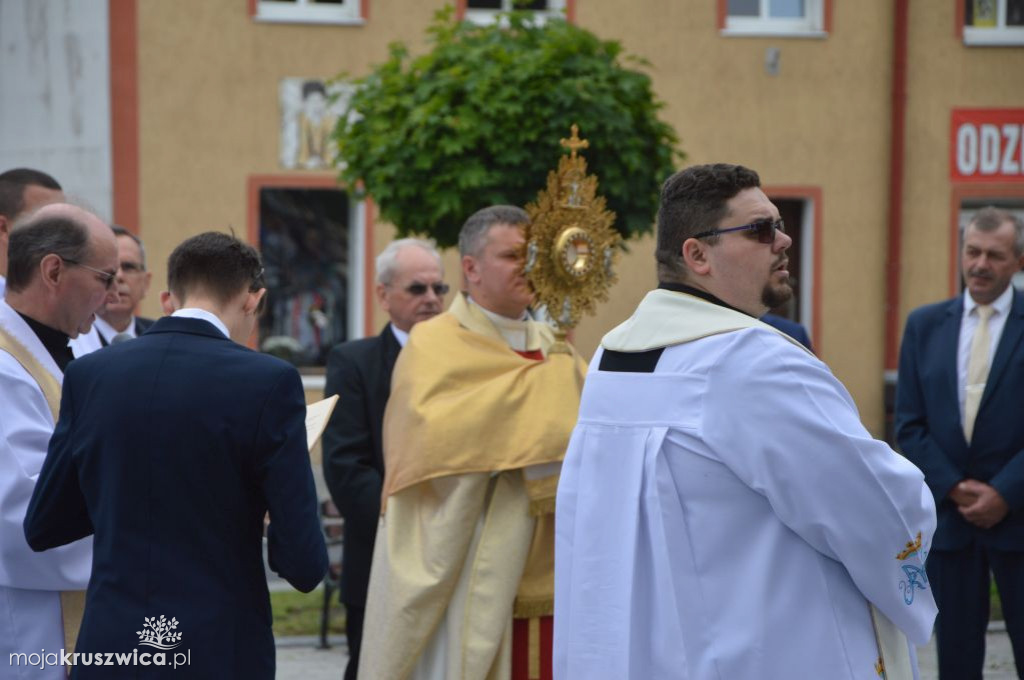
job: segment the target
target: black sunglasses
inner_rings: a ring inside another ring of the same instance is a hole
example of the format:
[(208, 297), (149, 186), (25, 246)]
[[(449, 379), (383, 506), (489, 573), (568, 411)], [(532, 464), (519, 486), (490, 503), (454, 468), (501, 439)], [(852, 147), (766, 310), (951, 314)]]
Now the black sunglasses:
[[(429, 285), (418, 282), (414, 282), (405, 288), (406, 293), (417, 297), (426, 294)], [(434, 283), (429, 286), (438, 297), (442, 297), (448, 293), (450, 288), (448, 284), (444, 283)]]
[(702, 238), (737, 231), (750, 231), (756, 233), (756, 237), (759, 243), (767, 244), (771, 244), (775, 241), (776, 230), (785, 233), (785, 227), (783, 219), (773, 221), (770, 217), (745, 225), (723, 229), (716, 229), (703, 232), (694, 235), (693, 238)]

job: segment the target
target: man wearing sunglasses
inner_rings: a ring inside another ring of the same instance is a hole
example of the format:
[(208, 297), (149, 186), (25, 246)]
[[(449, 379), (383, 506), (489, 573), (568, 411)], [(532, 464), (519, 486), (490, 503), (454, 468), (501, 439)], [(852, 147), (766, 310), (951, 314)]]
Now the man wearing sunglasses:
[(935, 507), (920, 470), (865, 431), (851, 397), (825, 365), (794, 340), (757, 319), (790, 296), (786, 251), (791, 244), (775, 207), (761, 189), (758, 174), (742, 166), (719, 164), (690, 167), (669, 178), (663, 185), (657, 230), (658, 289), (647, 294), (630, 319), (604, 336), (587, 375), (577, 424), (565, 459), (557, 500), (555, 678), (599, 680), (625, 678), (829, 678), (914, 678), (914, 647), (928, 641), (936, 609), (923, 567), (935, 525)]
[(523, 274), (525, 210), (501, 205), (481, 209), (466, 221), (458, 238), (465, 291), (456, 296), (447, 312), (416, 326), (396, 365), (384, 421), (385, 477), (382, 496), (384, 511), (374, 551), (359, 677), (373, 680), (522, 678), (549, 677), (553, 599), (553, 507), (560, 463), (575, 416), (584, 366), (574, 354), (547, 354), (553, 340), (549, 326), (533, 321), (528, 311), (534, 295)]
[(346, 523), (339, 597), (346, 607), (346, 631), (349, 649), (349, 661), (344, 676), (345, 680), (355, 680), (359, 662), (363, 622), (372, 555), (380, 510), (380, 498), (384, 474), (382, 446), (382, 424), (395, 362), (414, 325), (440, 314), (448, 286), (444, 281), (441, 257), (431, 242), (407, 237), (391, 242), (376, 259), (377, 300), (391, 319), (379, 335), (342, 343), (332, 349), (327, 360), (325, 396), (339, 395), (339, 401), (323, 434), (323, 473), (332, 499)]
[[(117, 267), (117, 247), (109, 225), (82, 209), (66, 204), (47, 204), (10, 231), (6, 293), (0, 304), (0, 664), (8, 664), (11, 654), (70, 649), (74, 644), (73, 634), (82, 618), (83, 592), (89, 580), (92, 555), (92, 539), (83, 539), (43, 555), (31, 551), (21, 526), (55, 426), (65, 370), (73, 359), (68, 341), (89, 329), (98, 308), (117, 297), (112, 284)], [(32, 675), (42, 678), (63, 678), (67, 669), (51, 666)], [(19, 671), (0, 671), (0, 678)]]

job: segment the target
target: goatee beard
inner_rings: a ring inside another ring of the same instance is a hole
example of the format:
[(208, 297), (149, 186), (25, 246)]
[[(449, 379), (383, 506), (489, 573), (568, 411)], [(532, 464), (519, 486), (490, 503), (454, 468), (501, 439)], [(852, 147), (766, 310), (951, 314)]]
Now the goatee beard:
[(763, 289), (761, 298), (762, 304), (770, 309), (774, 309), (784, 304), (790, 300), (793, 294), (793, 289), (788, 283), (784, 283), (776, 285), (769, 283)]

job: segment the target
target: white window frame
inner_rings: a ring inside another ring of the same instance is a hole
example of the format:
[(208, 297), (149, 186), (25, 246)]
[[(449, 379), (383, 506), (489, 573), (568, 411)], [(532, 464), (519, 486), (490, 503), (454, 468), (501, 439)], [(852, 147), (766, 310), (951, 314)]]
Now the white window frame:
[[(464, 19), (478, 25), (489, 25), (495, 22), (498, 13), (511, 11), (514, 7), (514, 0), (501, 0), (502, 8), (497, 10), (489, 9), (477, 9), (468, 7), (468, 2), (465, 10)], [(566, 0), (548, 0), (548, 10), (542, 11), (534, 11), (538, 23), (542, 24), (547, 18), (566, 18)]]
[(759, 16), (755, 17), (726, 15), (724, 28), (720, 34), (724, 36), (760, 36), (783, 37), (820, 38), (828, 37), (824, 25), (824, 3), (828, 0), (805, 0), (805, 15), (801, 18), (773, 18), (769, 16), (769, 0), (759, 0)]
[(963, 41), (965, 45), (990, 46), (1024, 45), (1024, 26), (1018, 27), (1010, 27), (1006, 25), (1007, 8), (1007, 0), (996, 0), (997, 25), (993, 27), (978, 27), (963, 25)]
[(296, 0), (292, 2), (283, 2), (271, 0), (257, 0), (254, 18), (256, 21), (274, 23), (299, 23), (345, 25), (361, 25), (365, 23), (361, 13), (361, 0), (343, 0), (338, 4), (324, 4), (316, 3), (311, 0)]

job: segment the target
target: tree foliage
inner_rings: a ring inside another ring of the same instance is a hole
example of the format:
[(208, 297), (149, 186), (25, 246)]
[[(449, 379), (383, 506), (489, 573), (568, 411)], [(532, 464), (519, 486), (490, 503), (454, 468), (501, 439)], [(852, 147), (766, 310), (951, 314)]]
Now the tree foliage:
[(455, 21), (451, 6), (439, 11), (428, 29), (432, 50), (413, 58), (402, 43), (390, 44), (390, 58), (359, 80), (346, 116), (342, 116), (334, 133), (340, 151), (337, 161), (342, 181), (374, 197), (383, 218), (395, 225), (401, 235), (426, 234), (444, 247), (455, 245), (461, 224), (473, 211), (496, 202), (523, 206), (535, 198), (564, 149), (558, 145), (575, 122), (591, 146), (585, 153), (590, 170), (600, 178), (600, 190), (617, 216), (615, 227), (625, 236), (650, 231), (656, 213), (660, 184), (674, 169), (676, 133), (656, 115), (662, 104), (654, 98), (649, 76), (622, 63), (642, 66), (643, 61), (623, 55), (621, 46), (559, 19), (535, 24), (527, 12), (511, 12), (489, 27)]

